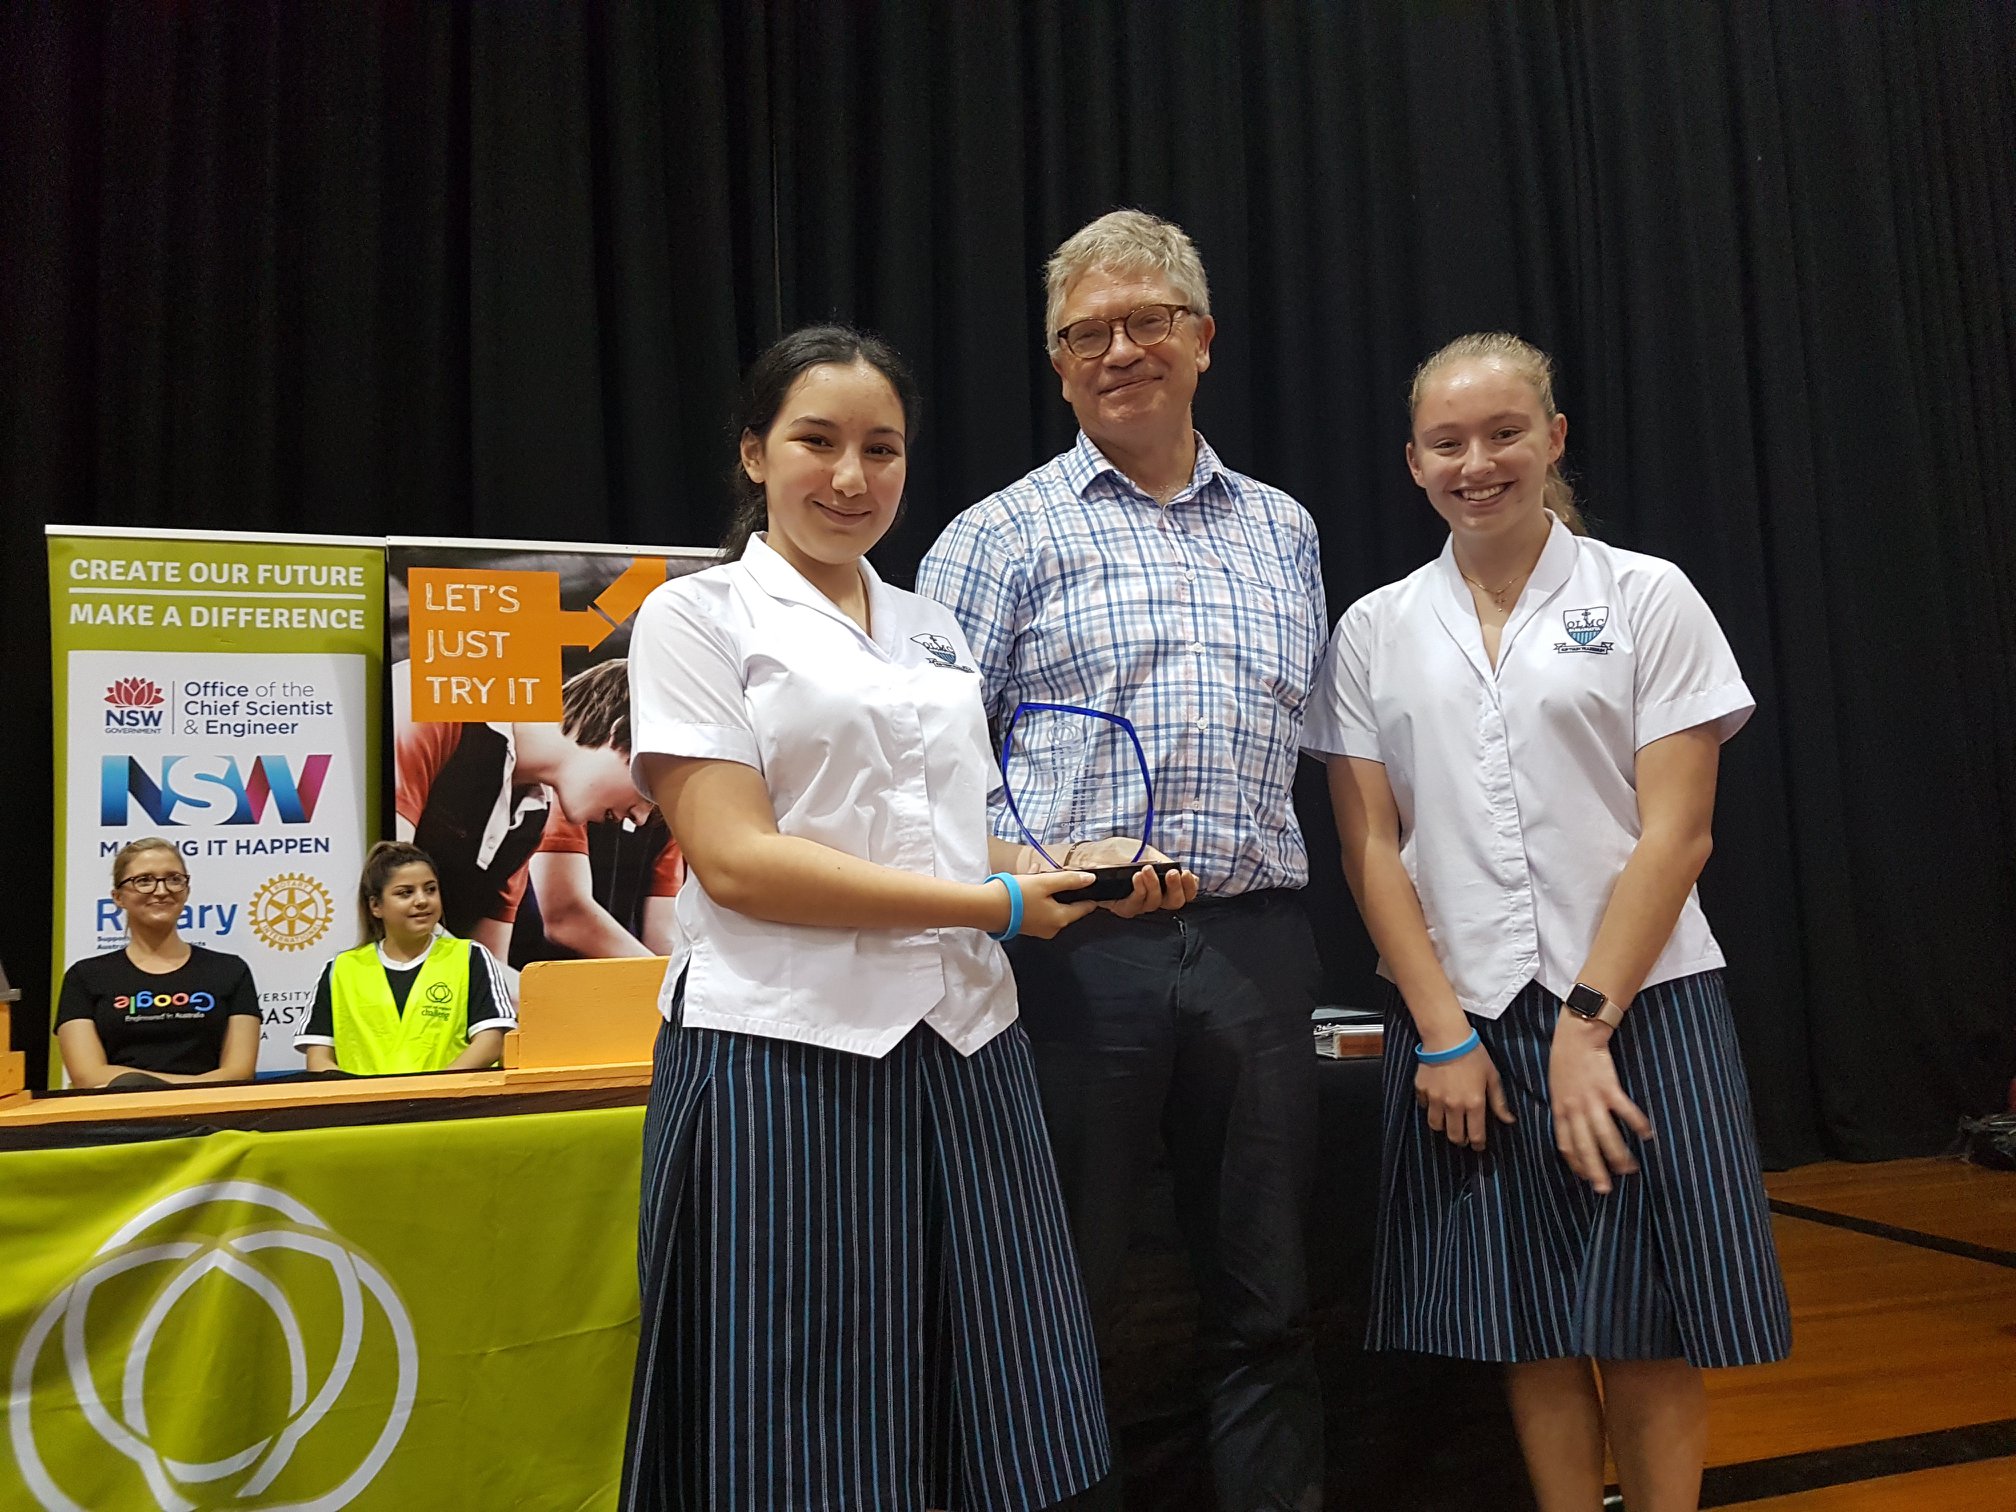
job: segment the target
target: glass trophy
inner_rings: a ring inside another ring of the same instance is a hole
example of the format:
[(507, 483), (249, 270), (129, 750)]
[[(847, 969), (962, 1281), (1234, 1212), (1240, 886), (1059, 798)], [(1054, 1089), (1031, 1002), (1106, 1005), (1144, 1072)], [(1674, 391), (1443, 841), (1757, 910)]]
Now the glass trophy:
[[(1089, 886), (1056, 895), (1063, 902), (1117, 900), (1128, 896), (1150, 842), (1154, 815), (1153, 789), (1143, 748), (1131, 723), (1123, 717), (1095, 709), (1056, 703), (1022, 702), (1011, 715), (1003, 738), (1001, 758), (1005, 802), (1021, 833), (1041, 857), (1054, 868), (1090, 871), (1096, 880)], [(1137, 843), (1131, 864), (1068, 868), (1064, 859), (1073, 845), (1123, 836)], [(1176, 862), (1156, 862), (1159, 874), (1176, 869)]]

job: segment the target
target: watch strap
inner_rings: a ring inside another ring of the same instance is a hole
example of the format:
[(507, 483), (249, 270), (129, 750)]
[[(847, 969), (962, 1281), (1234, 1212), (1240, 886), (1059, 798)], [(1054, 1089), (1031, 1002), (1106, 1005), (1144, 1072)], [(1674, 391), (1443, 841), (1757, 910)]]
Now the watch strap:
[(1564, 1001), (1564, 1006), (1578, 1017), (1586, 1020), (1602, 1022), (1614, 1029), (1622, 1025), (1624, 1010), (1609, 999), (1597, 988), (1578, 982)]

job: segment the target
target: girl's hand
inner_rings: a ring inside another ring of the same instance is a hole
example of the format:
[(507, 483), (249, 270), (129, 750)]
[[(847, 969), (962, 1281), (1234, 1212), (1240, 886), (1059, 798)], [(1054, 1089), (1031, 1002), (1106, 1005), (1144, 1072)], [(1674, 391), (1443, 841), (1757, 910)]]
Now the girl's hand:
[(1425, 1111), (1429, 1127), (1454, 1142), (1480, 1152), (1486, 1148), (1487, 1113), (1508, 1124), (1515, 1121), (1494, 1063), (1481, 1043), (1455, 1061), (1437, 1065), (1418, 1064), (1415, 1081), (1416, 1101)]
[(1611, 1027), (1585, 1021), (1563, 1009), (1557, 1022), (1549, 1061), (1549, 1096), (1558, 1151), (1574, 1172), (1601, 1195), (1611, 1191), (1613, 1175), (1634, 1173), (1640, 1168), (1618, 1128), (1619, 1119), (1641, 1139), (1653, 1138), (1652, 1122), (1623, 1091), (1607, 1047)]
[(1092, 912), (1099, 905), (1088, 901), (1068, 903), (1058, 901), (1054, 894), (1090, 885), (1094, 879), (1088, 872), (1069, 870), (1025, 874), (1017, 877), (1024, 899), (1020, 933), (1040, 939), (1052, 938), (1070, 924)]

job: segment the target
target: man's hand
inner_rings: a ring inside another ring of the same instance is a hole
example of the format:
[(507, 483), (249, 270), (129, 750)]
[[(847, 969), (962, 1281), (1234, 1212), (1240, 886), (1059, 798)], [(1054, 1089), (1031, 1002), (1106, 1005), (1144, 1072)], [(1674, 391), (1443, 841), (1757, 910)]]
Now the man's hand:
[(1113, 837), (1102, 840), (1072, 844), (1060, 859), (1073, 868), (1124, 866), (1140, 861), (1129, 897), (1099, 903), (1099, 907), (1119, 917), (1129, 918), (1153, 911), (1175, 911), (1195, 900), (1199, 883), (1194, 873), (1181, 869), (1162, 875), (1149, 862), (1167, 863), (1170, 858), (1151, 847), (1144, 848), (1139, 838)]

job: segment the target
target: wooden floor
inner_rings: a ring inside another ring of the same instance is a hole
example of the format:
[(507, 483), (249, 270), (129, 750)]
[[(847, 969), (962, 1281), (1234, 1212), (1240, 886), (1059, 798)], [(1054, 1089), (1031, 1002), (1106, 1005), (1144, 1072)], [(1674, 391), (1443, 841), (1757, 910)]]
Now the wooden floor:
[(1703, 1505), (1741, 1507), (1746, 1512), (2016, 1512), (2016, 1174), (1992, 1172), (1955, 1162), (1926, 1160), (1870, 1166), (1821, 1165), (1770, 1177), (1775, 1229), (1793, 1305), (1795, 1333), (1793, 1356), (1782, 1365), (1710, 1374), (1711, 1462)]

